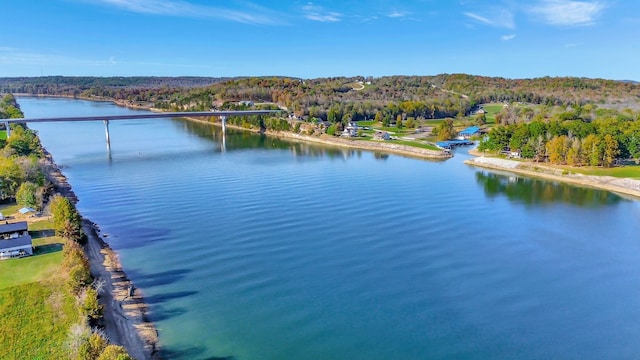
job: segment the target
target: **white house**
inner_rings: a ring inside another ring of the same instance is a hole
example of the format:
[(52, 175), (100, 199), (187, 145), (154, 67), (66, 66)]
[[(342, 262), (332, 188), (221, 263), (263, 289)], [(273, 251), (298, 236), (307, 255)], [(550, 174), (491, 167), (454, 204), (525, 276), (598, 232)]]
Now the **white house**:
[(359, 128), (356, 122), (349, 122), (349, 123), (345, 128), (343, 131), (342, 136), (347, 137), (357, 137), (357, 135)]
[(21, 222), (0, 224), (0, 259), (4, 259), (16, 257), (20, 257), (29, 255), (33, 255), (32, 239), (28, 232), (28, 226), (26, 221)]

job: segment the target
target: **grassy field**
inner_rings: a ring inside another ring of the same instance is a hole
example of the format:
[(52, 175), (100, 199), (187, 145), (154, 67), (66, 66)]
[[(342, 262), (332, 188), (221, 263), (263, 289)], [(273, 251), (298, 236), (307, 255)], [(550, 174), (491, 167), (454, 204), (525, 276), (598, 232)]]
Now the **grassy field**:
[(7, 138), (7, 134), (6, 130), (0, 130), (0, 140), (6, 140)]
[(579, 168), (573, 167), (567, 167), (566, 169), (569, 171), (586, 175), (605, 176), (610, 176), (620, 178), (625, 178), (640, 179), (640, 166), (623, 166), (621, 167), (608, 168), (590, 167)]
[(72, 324), (79, 322), (79, 313), (75, 306), (75, 302), (72, 296), (67, 291), (63, 279), (58, 278), (14, 286), (0, 290), (0, 311), (2, 318), (0, 325), (0, 359), (68, 359), (68, 351), (66, 347), (69, 329)]
[[(42, 218), (42, 220), (29, 225), (35, 249), (34, 256), (0, 261), (0, 313), (2, 317), (0, 324), (0, 359), (64, 359), (69, 357), (66, 345), (71, 325), (80, 322), (80, 314), (76, 307), (74, 298), (65, 284), (65, 276), (61, 268), (63, 256), (61, 239), (53, 235), (52, 224), (48, 218)], [(0, 208), (3, 213), (12, 214), (11, 209), (18, 209), (19, 205), (5, 205)]]

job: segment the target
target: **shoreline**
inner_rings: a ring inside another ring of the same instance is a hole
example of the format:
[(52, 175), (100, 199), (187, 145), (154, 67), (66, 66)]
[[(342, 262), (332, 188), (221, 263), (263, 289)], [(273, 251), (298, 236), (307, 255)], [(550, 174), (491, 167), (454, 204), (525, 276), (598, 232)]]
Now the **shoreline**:
[(617, 178), (609, 176), (599, 176), (570, 173), (566, 173), (566, 171), (546, 166), (543, 164), (531, 162), (524, 162), (493, 157), (486, 157), (476, 151), (472, 150), (468, 152), (475, 157), (464, 161), (466, 165), (478, 167), (493, 170), (505, 171), (530, 177), (539, 178), (603, 190), (634, 197), (640, 199), (640, 180), (625, 178)]
[[(411, 157), (428, 160), (444, 160), (452, 158), (453, 155), (440, 151), (421, 148), (400, 144), (370, 141), (354, 140), (323, 134), (319, 136), (305, 135), (296, 133), (289, 131), (275, 131), (267, 130), (262, 132), (258, 129), (250, 129), (236, 125), (227, 123), (225, 127), (229, 128), (246, 131), (257, 134), (262, 134), (279, 138), (319, 144), (340, 148), (346, 148), (377, 152), (382, 152)], [(183, 117), (188, 120), (220, 127), (223, 126), (219, 123), (192, 117)], [(154, 111), (151, 108), (145, 110)]]
[[(138, 360), (146, 360), (159, 359), (158, 335), (155, 326), (149, 318), (149, 312), (141, 290), (136, 288), (123, 270), (117, 255), (105, 241), (99, 235), (99, 227), (89, 219), (82, 217), (82, 227), (87, 237), (87, 242), (84, 246), (85, 253), (89, 261), (91, 274), (96, 279), (104, 279), (104, 291), (99, 294), (99, 303), (104, 306), (103, 314), (104, 320), (104, 330), (110, 342), (125, 347), (130, 356)], [(55, 191), (66, 197), (76, 206), (78, 199), (71, 186), (55, 162), (52, 155), (43, 147), (44, 158), (41, 163), (45, 169), (46, 176), (53, 184)]]

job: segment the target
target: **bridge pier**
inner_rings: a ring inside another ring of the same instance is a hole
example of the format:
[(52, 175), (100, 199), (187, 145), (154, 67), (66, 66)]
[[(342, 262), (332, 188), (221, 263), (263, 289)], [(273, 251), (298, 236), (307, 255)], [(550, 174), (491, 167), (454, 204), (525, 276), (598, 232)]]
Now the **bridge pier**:
[(6, 128), (7, 139), (8, 138), (11, 136), (11, 132), (9, 122), (3, 122)]
[(109, 124), (109, 120), (103, 120), (103, 121), (105, 128), (106, 141), (108, 150), (110, 150), (110, 141)]
[(226, 118), (228, 117), (224, 116), (221, 116), (222, 126), (222, 130), (224, 135), (226, 132)]

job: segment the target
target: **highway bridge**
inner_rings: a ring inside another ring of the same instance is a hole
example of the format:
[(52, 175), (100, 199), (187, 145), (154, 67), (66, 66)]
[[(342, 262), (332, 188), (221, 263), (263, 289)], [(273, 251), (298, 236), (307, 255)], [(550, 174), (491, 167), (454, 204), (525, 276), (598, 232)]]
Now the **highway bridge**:
[(192, 112), (167, 112), (151, 113), (119, 115), (99, 115), (72, 117), (27, 118), (1, 119), (0, 122), (5, 125), (7, 133), (7, 137), (11, 136), (9, 124), (14, 123), (31, 123), (54, 122), (68, 122), (91, 121), (103, 121), (105, 128), (106, 140), (108, 148), (110, 148), (110, 143), (109, 122), (113, 121), (137, 119), (176, 118), (193, 117), (221, 117), (223, 133), (226, 130), (226, 118), (232, 116), (242, 116), (265, 115), (276, 113), (282, 110), (248, 110), (246, 111), (214, 111)]

